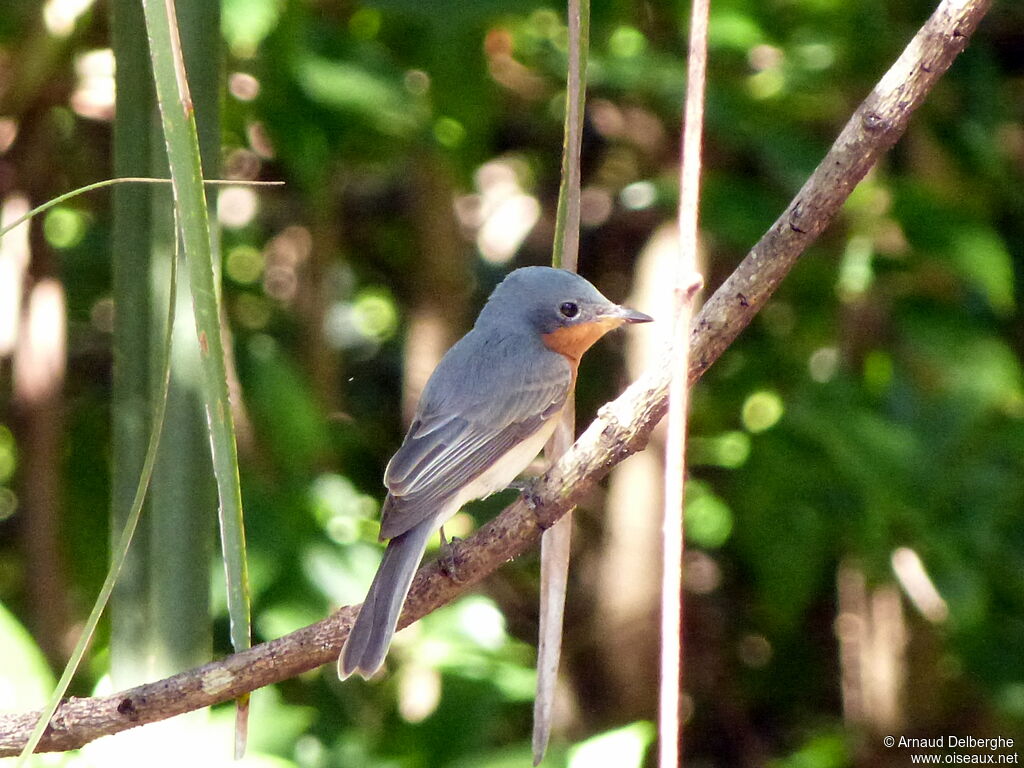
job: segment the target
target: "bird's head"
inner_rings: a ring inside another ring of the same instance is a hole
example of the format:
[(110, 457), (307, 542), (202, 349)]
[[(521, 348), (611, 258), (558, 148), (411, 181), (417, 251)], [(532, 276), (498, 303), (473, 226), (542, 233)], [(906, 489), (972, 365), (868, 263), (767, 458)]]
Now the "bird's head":
[(518, 323), (538, 334), (546, 346), (577, 363), (588, 348), (607, 332), (626, 323), (651, 322), (652, 318), (646, 314), (614, 304), (605, 297), (587, 280), (574, 273), (548, 267), (525, 267), (513, 271), (495, 289), (480, 316), (479, 322)]

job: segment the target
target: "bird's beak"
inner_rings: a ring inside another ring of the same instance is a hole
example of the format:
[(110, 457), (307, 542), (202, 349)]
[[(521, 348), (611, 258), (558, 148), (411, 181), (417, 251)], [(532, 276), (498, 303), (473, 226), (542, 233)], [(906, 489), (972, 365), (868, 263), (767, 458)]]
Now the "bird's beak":
[(651, 322), (655, 319), (644, 313), (635, 310), (620, 306), (613, 305), (607, 313), (609, 317), (617, 319), (624, 323), (644, 323)]

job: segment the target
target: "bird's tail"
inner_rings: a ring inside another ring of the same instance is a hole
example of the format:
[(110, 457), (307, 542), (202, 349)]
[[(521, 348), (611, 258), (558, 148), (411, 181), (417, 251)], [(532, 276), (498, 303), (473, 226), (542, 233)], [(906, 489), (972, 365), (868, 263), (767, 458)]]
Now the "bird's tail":
[(383, 558), (358, 615), (351, 629), (338, 661), (338, 675), (344, 679), (357, 672), (365, 679), (369, 679), (382, 665), (395, 631), (399, 616), (414, 575), (425, 551), (426, 544), (436, 525), (434, 520), (429, 519), (390, 540)]

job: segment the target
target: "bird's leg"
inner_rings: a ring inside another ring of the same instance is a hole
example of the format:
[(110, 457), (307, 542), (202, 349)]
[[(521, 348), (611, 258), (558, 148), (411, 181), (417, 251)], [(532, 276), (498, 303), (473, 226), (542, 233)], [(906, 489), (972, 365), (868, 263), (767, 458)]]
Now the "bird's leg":
[(530, 510), (532, 512), (536, 513), (540, 504), (540, 500), (535, 491), (536, 482), (537, 478), (524, 478), (516, 481), (509, 487), (513, 487), (520, 492), (522, 500)]
[(453, 545), (458, 539), (453, 537), (450, 542), (445, 534), (443, 524), (439, 529), (441, 544), (440, 550), (439, 565), (442, 571), (453, 581), (460, 584), (462, 582), (457, 573), (457, 563)]

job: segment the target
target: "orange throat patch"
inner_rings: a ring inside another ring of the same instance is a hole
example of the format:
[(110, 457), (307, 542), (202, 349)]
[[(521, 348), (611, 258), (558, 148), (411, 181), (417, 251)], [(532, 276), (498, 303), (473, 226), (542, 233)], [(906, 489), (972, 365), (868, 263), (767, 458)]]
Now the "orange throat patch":
[(579, 363), (581, 357), (592, 345), (608, 332), (622, 325), (623, 320), (616, 318), (603, 318), (596, 321), (563, 327), (547, 334), (542, 334), (542, 340), (546, 347), (570, 360), (575, 368)]

